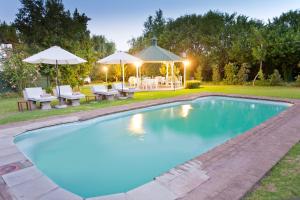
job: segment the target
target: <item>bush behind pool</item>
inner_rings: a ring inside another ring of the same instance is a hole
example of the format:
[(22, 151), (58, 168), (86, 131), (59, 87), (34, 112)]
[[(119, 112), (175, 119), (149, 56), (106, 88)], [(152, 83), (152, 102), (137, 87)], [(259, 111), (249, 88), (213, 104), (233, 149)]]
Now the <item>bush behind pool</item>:
[(201, 83), (201, 82), (197, 80), (193, 80), (191, 81), (187, 81), (186, 84), (186, 88), (189, 89), (195, 89), (200, 87)]

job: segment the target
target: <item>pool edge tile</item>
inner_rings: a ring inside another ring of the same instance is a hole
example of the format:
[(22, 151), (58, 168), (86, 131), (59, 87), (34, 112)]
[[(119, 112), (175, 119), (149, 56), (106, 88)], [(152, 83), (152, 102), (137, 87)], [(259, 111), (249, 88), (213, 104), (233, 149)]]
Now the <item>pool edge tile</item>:
[(83, 198), (68, 191), (61, 188), (57, 188), (55, 189), (50, 191), (44, 194), (37, 198), (37, 200), (84, 200)]
[(13, 186), (28, 182), (29, 181), (36, 179), (44, 175), (34, 166), (31, 166), (14, 172), (3, 175), (2, 177), (8, 187), (13, 187)]
[(12, 195), (14, 197), (17, 199), (36, 199), (45, 194), (59, 187), (50, 180), (50, 179), (45, 176), (41, 176), (41, 177), (22, 183), (11, 187), (8, 187), (8, 190)]
[(129, 200), (128, 197), (126, 193), (116, 193), (118, 194), (114, 194), (101, 196), (89, 198), (85, 199), (87, 200)]
[(161, 184), (157, 181), (153, 181), (149, 182), (126, 193), (127, 195), (128, 200), (142, 200), (140, 199), (147, 200), (161, 199), (168, 200), (174, 200), (178, 198), (178, 196), (172, 192), (167, 188), (163, 185)]

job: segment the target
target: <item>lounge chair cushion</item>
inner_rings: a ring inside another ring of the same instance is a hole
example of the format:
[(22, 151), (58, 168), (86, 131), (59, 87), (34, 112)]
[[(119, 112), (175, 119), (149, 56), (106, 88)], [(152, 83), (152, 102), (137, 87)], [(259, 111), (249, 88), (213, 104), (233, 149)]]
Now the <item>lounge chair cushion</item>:
[(56, 99), (57, 98), (48, 94), (47, 93), (47, 97), (44, 93), (41, 87), (38, 87), (34, 88), (25, 88), (25, 92), (24, 93), (26, 97), (24, 98), (31, 101), (44, 102), (50, 102)]
[(39, 96), (42, 98), (48, 97), (52, 97), (51, 96), (50, 94), (43, 94)]
[(107, 95), (114, 95), (118, 94), (118, 91), (114, 90), (110, 90), (110, 92), (105, 85), (99, 85), (95, 86), (92, 86), (92, 90), (94, 94)]
[(72, 95), (73, 93), (72, 88), (68, 85), (64, 85), (60, 86), (56, 86), (57, 95), (59, 95), (59, 92), (62, 96), (62, 94), (65, 95)]
[(130, 93), (134, 93), (135, 91), (135, 89), (133, 88), (123, 88), (123, 91), (122, 89), (118, 90), (121, 92)]
[(70, 85), (65, 85), (57, 87), (56, 88), (56, 92), (58, 96), (59, 94), (59, 88), (60, 90), (60, 95), (61, 97), (66, 99), (73, 100), (84, 98), (85, 98), (85, 95), (80, 93), (80, 92), (73, 93), (72, 88), (71, 89)]
[(92, 89), (93, 93), (100, 92), (107, 92), (108, 90), (107, 86), (103, 85), (95, 85), (97, 86), (92, 86)]
[(76, 95), (70, 94), (61, 94), (60, 96), (65, 99), (73, 100), (82, 99), (80, 98), (85, 98), (85, 95), (81, 94)]

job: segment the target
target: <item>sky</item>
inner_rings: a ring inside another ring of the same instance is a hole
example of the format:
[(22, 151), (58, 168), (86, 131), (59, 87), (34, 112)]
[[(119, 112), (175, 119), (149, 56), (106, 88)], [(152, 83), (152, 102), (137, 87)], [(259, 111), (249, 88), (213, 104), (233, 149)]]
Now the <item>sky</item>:
[[(116, 43), (117, 49), (125, 51), (128, 50), (129, 46), (128, 42), (131, 38), (136, 37), (141, 35), (143, 31), (143, 25), (148, 16), (154, 14), (157, 9), (162, 9), (165, 17), (174, 19), (182, 15), (189, 14), (203, 14), (210, 10), (215, 10), (223, 12), (243, 14), (253, 18), (260, 19), (266, 22), (276, 16), (278, 16), (283, 12), (291, 10), (300, 9), (300, 0), (62, 0), (66, 8), (72, 11), (76, 8), (78, 8), (80, 12), (84, 12), (91, 20), (88, 25), (88, 27), (92, 34), (103, 35), (108, 39)], [(19, 0), (0, 0), (0, 21), (12, 22), (20, 6)]]

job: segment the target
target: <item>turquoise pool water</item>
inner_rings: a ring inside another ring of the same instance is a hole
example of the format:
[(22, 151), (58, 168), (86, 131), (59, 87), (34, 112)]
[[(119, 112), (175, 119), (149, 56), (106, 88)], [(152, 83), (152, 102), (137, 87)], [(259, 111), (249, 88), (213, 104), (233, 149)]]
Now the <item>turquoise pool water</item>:
[(19, 149), (47, 176), (60, 186), (83, 197), (91, 197), (115, 193), (125, 192), (150, 181), (155, 177), (182, 163), (199, 155), (250, 129), (286, 109), (290, 104), (264, 101), (247, 100), (219, 97), (205, 97), (194, 101), (170, 104), (106, 116), (84, 122), (74, 123), (35, 130), (20, 135), (15, 138), (15, 142)]

